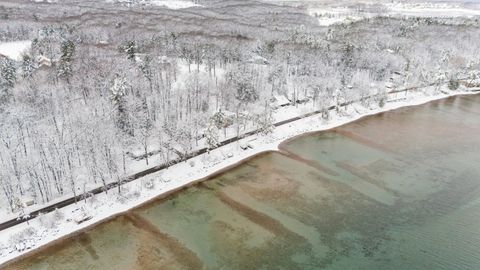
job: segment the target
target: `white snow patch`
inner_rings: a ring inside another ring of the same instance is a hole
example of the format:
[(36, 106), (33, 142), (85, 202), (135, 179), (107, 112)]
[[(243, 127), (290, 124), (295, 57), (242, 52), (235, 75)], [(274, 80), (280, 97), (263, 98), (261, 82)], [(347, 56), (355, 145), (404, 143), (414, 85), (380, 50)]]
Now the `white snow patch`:
[(163, 6), (172, 9), (182, 9), (197, 6), (202, 6), (191, 1), (171, 0), (153, 0), (149, 2), (151, 3), (151, 4), (159, 6)]
[(55, 3), (59, 1), (57, 0), (32, 0), (33, 2), (40, 3)]
[(201, 7), (202, 5), (197, 4), (192, 1), (182, 0), (141, 0), (137, 1), (125, 0), (105, 0), (109, 3), (120, 3), (138, 5), (151, 5), (162, 6), (171, 9), (183, 9), (191, 7)]
[(20, 61), (22, 57), (22, 54), (26, 52), (30, 47), (31, 45), (31, 41), (27, 40), (23, 41), (19, 41), (7, 42), (0, 43), (0, 55), (3, 55), (13, 60)]
[[(460, 4), (448, 3), (416, 2), (418, 3), (398, 2), (393, 2), (389, 3), (385, 3), (377, 7), (377, 10), (373, 9), (361, 9), (353, 7), (337, 7), (321, 6), (321, 4), (312, 4), (307, 7), (307, 13), (311, 16), (318, 18), (319, 25), (326, 26), (338, 24), (350, 23), (367, 18), (371, 18), (378, 15), (389, 16), (425, 17), (444, 18), (473, 17), (480, 16), (480, 9), (471, 7), (466, 7)], [(377, 3), (369, 3), (372, 4), (379, 4)]]
[(363, 19), (368, 14), (361, 14), (364, 16), (359, 16), (353, 13), (353, 11), (347, 8), (333, 8), (329, 9), (313, 8), (309, 8), (308, 11), (309, 15), (316, 17), (318, 19), (319, 25), (324, 26), (329, 26), (335, 24), (351, 23)]
[(467, 17), (480, 16), (480, 10), (463, 8), (459, 6), (455, 6), (444, 4), (425, 4), (427, 3), (419, 4), (393, 3), (389, 3), (385, 5), (388, 7), (389, 13), (407, 16), (418, 17), (439, 17), (437, 18)]

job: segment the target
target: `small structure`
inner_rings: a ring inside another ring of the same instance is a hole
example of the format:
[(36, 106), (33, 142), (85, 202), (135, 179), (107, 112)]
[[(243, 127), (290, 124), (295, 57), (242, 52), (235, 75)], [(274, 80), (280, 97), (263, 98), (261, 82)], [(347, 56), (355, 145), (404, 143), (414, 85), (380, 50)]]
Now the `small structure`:
[(239, 145), (242, 150), (247, 150), (248, 149), (248, 145), (244, 142), (240, 142)]
[(105, 47), (111, 44), (106, 40), (101, 40), (96, 44), (98, 48), (99, 47)]
[(52, 60), (42, 55), (41, 55), (37, 57), (36, 61), (39, 69), (48, 68), (52, 66)]
[(82, 207), (79, 212), (74, 219), (74, 221), (78, 224), (80, 224), (93, 218), (93, 216), (87, 213), (85, 209)]
[(283, 95), (278, 95), (274, 94), (272, 99), (271, 102), (272, 106), (275, 108), (281, 107), (284, 106), (291, 104), (291, 102), (288, 98)]
[(388, 82), (385, 83), (385, 87), (389, 90), (392, 90), (405, 85), (405, 75), (398, 71), (394, 71), (391, 75)]
[(34, 204), (35, 204), (35, 202), (34, 198), (27, 196), (25, 196), (20, 198), (22, 204), (26, 207), (30, 206)]
[(385, 82), (385, 87), (389, 90), (393, 90), (395, 88), (395, 84), (391, 81), (387, 81), (389, 82)]
[(247, 61), (249, 63), (263, 65), (268, 65), (269, 63), (267, 59), (259, 55), (255, 54)]

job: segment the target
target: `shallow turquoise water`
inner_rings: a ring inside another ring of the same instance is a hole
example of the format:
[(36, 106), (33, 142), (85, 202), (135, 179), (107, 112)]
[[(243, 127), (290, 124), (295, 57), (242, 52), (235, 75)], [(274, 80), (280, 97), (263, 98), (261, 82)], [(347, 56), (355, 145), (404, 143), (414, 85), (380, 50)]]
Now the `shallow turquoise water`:
[(366, 118), (331, 131), (298, 138), (286, 144), (284, 153), (272, 153), (259, 156), (213, 179), (111, 221), (107, 222), (64, 243), (44, 250), (14, 265), (9, 265), (7, 269), (298, 269), (480, 269), (480, 95), (452, 98), (416, 107), (406, 108)]

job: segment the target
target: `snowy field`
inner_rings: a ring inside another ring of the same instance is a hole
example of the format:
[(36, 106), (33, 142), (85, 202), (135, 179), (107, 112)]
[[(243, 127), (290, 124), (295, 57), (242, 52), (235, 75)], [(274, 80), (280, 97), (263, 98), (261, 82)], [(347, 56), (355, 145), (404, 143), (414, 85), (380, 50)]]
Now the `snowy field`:
[(457, 17), (466, 17), (470, 18), (480, 16), (480, 2), (458, 1), (362, 1), (316, 1), (294, 0), (287, 1), (267, 0), (265, 1), (295, 6), (305, 9), (306, 13), (317, 18), (320, 26), (327, 26), (335, 24), (349, 23), (363, 19), (377, 16), (408, 17), (454, 18)]
[(164, 7), (170, 9), (183, 9), (191, 7), (199, 7), (202, 5), (197, 4), (192, 1), (184, 0), (141, 0), (137, 1), (123, 0), (105, 0), (109, 3), (120, 3), (125, 4), (144, 5), (154, 5)]
[(20, 61), (23, 53), (24, 53), (29, 49), (31, 45), (31, 41), (15, 41), (13, 42), (0, 42), (0, 55), (2, 55), (17, 61)]
[(409, 3), (393, 2), (386, 4), (388, 14), (392, 14), (410, 16), (433, 17), (467, 17), (480, 16), (480, 9), (475, 9), (467, 8), (459, 4), (449, 3)]
[[(318, 18), (319, 25), (326, 26), (334, 24), (350, 23), (355, 21), (380, 15), (384, 16), (401, 17), (410, 17), (451, 18), (466, 17), (471, 18), (480, 16), (480, 9), (475, 9), (467, 8), (457, 4), (448, 4), (444, 3), (440, 4), (430, 3), (409, 3), (391, 2), (371, 9), (342, 7), (324, 8), (308, 7), (306, 12), (310, 15)], [(374, 10), (378, 8), (378, 12)]]
[[(204, 179), (214, 172), (224, 169), (254, 155), (267, 151), (277, 151), (279, 144), (285, 140), (307, 132), (326, 130), (354, 121), (365, 116), (396, 109), (405, 106), (419, 105), (431, 101), (457, 95), (478, 93), (467, 89), (451, 92), (445, 86), (440, 92), (432, 86), (421, 91), (405, 93), (389, 94), (389, 100), (383, 108), (377, 106), (367, 107), (357, 104), (350, 105), (346, 111), (342, 111), (338, 114), (332, 113), (330, 120), (324, 120), (318, 114), (278, 127), (270, 135), (256, 135), (247, 137), (237, 142), (215, 149), (208, 154), (204, 154), (122, 186), (123, 195), (119, 196), (117, 192), (112, 191), (107, 194), (98, 195), (48, 214), (43, 215), (30, 221), (0, 232), (0, 264), (61, 238), (74, 232), (93, 225), (105, 219), (122, 213), (158, 197), (176, 190), (184, 186)], [(77, 220), (87, 220), (77, 225)], [(241, 145), (248, 145), (245, 151)], [(283, 115), (293, 115), (285, 111)], [(308, 103), (300, 106), (309, 107)]]

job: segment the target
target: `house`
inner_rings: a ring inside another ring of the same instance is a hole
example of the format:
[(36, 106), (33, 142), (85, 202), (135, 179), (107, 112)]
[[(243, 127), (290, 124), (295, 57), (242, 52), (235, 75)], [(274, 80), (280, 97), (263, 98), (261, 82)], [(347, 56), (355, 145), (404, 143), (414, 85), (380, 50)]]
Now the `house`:
[(31, 206), (31, 205), (35, 204), (35, 199), (33, 197), (29, 196), (25, 196), (27, 195), (20, 197), (20, 203), (25, 207)]
[(398, 89), (396, 88), (403, 87), (405, 84), (405, 75), (398, 71), (394, 71), (391, 75), (391, 76), (387, 82), (385, 82), (385, 87), (389, 90)]
[(291, 104), (291, 102), (288, 98), (283, 95), (278, 95), (274, 94), (271, 101), (272, 106), (275, 108), (282, 107)]

